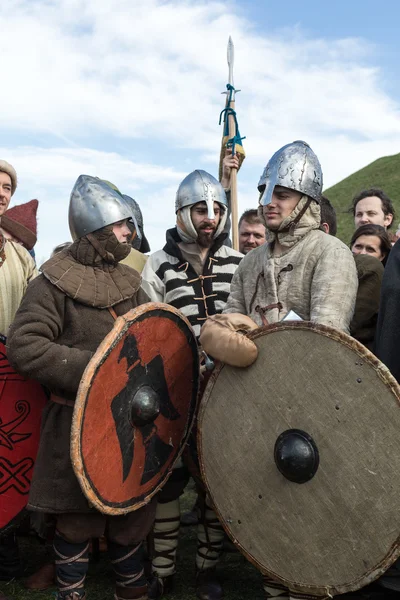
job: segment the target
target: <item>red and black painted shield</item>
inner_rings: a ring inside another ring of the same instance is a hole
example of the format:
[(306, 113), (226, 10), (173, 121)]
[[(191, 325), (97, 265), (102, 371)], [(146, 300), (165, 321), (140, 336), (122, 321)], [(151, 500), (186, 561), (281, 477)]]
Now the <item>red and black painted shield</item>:
[(118, 318), (113, 329), (100, 346), (86, 369), (79, 388), (74, 411), (71, 439), (71, 456), (76, 475), (87, 498), (100, 511), (107, 514), (123, 514), (143, 506), (163, 486), (186, 443), (194, 419), (199, 383), (199, 362), (196, 338), (189, 322), (175, 309), (165, 304), (147, 303)]
[(41, 385), (34, 381), (25, 379), (12, 368), (7, 359), (6, 354), (5, 338), (0, 335), (0, 507), (0, 533), (17, 525), (27, 504), (34, 464), (39, 444), (41, 417), (42, 411), (46, 402), (46, 395)]

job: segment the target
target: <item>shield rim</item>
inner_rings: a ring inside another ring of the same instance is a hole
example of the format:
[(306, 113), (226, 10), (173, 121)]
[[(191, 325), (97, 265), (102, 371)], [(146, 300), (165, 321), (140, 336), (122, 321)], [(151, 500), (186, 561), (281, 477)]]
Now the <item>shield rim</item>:
[(191, 410), (188, 415), (187, 429), (181, 443), (181, 447), (174, 460), (157, 486), (140, 500), (130, 506), (117, 506), (102, 502), (95, 493), (89, 479), (86, 475), (86, 469), (82, 459), (81, 433), (87, 398), (90, 390), (91, 383), (98, 370), (106, 359), (104, 354), (119, 343), (122, 336), (134, 321), (147, 312), (160, 310), (174, 314), (186, 325), (192, 336), (197, 348), (197, 340), (192, 327), (184, 315), (172, 306), (163, 303), (149, 302), (132, 309), (125, 314), (117, 318), (112, 329), (100, 344), (87, 366), (80, 381), (74, 407), (71, 429), (71, 448), (70, 452), (73, 469), (83, 492), (90, 504), (102, 513), (110, 516), (123, 515), (132, 512), (148, 504), (155, 494), (157, 494), (164, 485), (172, 473), (173, 467), (184, 451), (188, 438), (192, 429), (197, 411), (200, 379), (200, 364), (195, 374), (192, 393), (195, 399)]
[[(395, 543), (381, 561), (377, 564), (364, 575), (355, 580), (335, 586), (320, 586), (310, 585), (306, 583), (292, 582), (273, 571), (266, 569), (250, 552), (246, 550), (234, 536), (230, 530), (229, 524), (223, 517), (219, 509), (215, 504), (213, 494), (209, 486), (203, 461), (202, 427), (204, 415), (215, 384), (225, 365), (224, 363), (218, 362), (209, 380), (200, 403), (198, 415), (198, 423), (197, 442), (201, 475), (208, 494), (209, 494), (215, 511), (223, 528), (233, 543), (246, 558), (264, 575), (268, 576), (284, 585), (294, 592), (298, 592), (329, 597), (355, 591), (373, 582), (389, 568), (400, 555), (400, 531)], [(254, 340), (267, 334), (282, 330), (311, 330), (331, 339), (338, 341), (354, 351), (361, 358), (372, 366), (380, 379), (389, 387), (396, 398), (400, 408), (400, 385), (384, 364), (370, 351), (362, 344), (347, 334), (332, 327), (307, 321), (287, 321), (263, 326), (245, 335), (250, 339)]]

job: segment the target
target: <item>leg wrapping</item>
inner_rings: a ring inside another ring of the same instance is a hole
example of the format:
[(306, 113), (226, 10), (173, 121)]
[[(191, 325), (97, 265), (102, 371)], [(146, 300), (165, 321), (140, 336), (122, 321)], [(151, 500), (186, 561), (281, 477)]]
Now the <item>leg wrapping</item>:
[(123, 546), (114, 542), (108, 541), (108, 551), (115, 575), (115, 579), (117, 587), (130, 588), (141, 587), (146, 585), (146, 579), (144, 574), (143, 561), (143, 548), (142, 543), (132, 546)]
[(206, 570), (215, 567), (221, 555), (224, 538), (225, 534), (216, 514), (208, 502), (206, 497), (202, 508), (200, 520), (197, 531), (197, 540), (196, 567), (198, 571)]
[(152, 571), (162, 578), (171, 575), (175, 573), (176, 554), (177, 550), (180, 525), (180, 509), (179, 498), (170, 502), (163, 504), (158, 504), (156, 511), (156, 515), (153, 533), (154, 547), (153, 552)]
[(56, 572), (57, 584), (59, 589), (59, 593), (58, 597), (62, 599), (66, 598), (78, 598), (84, 596), (84, 585), (88, 567), (89, 542), (73, 543), (67, 541), (56, 531), (54, 537), (53, 548), (54, 546)]
[(20, 562), (17, 539), (14, 532), (0, 536), (0, 580), (5, 580), (20, 576), (21, 567)]

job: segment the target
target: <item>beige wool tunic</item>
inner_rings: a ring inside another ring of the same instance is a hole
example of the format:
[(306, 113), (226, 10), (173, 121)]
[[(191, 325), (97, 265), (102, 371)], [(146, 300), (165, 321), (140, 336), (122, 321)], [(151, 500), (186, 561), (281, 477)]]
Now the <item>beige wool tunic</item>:
[[(357, 272), (351, 251), (338, 239), (319, 230), (320, 220), (320, 209), (316, 203), (312, 202), (293, 232), (278, 234), (279, 242), (284, 248), (281, 254), (274, 256), (273, 249), (275, 236), (274, 232), (268, 232), (270, 242), (251, 251), (243, 258), (232, 280), (231, 292), (223, 313), (239, 313), (249, 315), (259, 326), (263, 324), (261, 313), (271, 324), (282, 320), (291, 309), (305, 320), (334, 327), (349, 334), (349, 326), (354, 310), (358, 284)], [(288, 219), (289, 224), (301, 209), (302, 200)], [(281, 227), (288, 225), (284, 222)]]
[[(5, 257), (0, 264), (0, 334), (7, 336), (8, 330), (13, 320), (28, 286), (29, 282), (37, 276), (37, 270), (33, 259), (25, 248), (17, 243), (5, 239), (4, 252)], [(2, 243), (2, 236), (0, 232), (0, 250)]]

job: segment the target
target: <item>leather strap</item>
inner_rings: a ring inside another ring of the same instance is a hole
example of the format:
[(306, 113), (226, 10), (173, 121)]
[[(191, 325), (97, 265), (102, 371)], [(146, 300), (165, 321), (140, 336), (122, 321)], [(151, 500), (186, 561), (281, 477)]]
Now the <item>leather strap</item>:
[(107, 263), (111, 264), (115, 264), (116, 262), (115, 258), (114, 257), (110, 252), (106, 251), (100, 243), (92, 233), (88, 233), (86, 237), (90, 243), (95, 249), (98, 253)]
[(74, 407), (75, 403), (75, 401), (66, 399), (51, 393), (50, 398), (50, 400), (57, 404), (64, 405), (72, 407)]
[(311, 204), (312, 198), (308, 197), (308, 198), (305, 204), (298, 214), (294, 219), (288, 226), (283, 229), (276, 232), (276, 237), (279, 242), (279, 236), (280, 234), (289, 232), (290, 235), (294, 235), (294, 231), (296, 227), (296, 226)]
[(118, 317), (113, 307), (108, 307), (108, 311), (109, 311), (114, 320), (116, 320)]
[(260, 315), (263, 325), (264, 326), (270, 325), (269, 324), (269, 322), (265, 316), (265, 312), (277, 308), (280, 310), (282, 309), (282, 303), (278, 302), (262, 307), (258, 304), (255, 308), (255, 312), (256, 312)]

